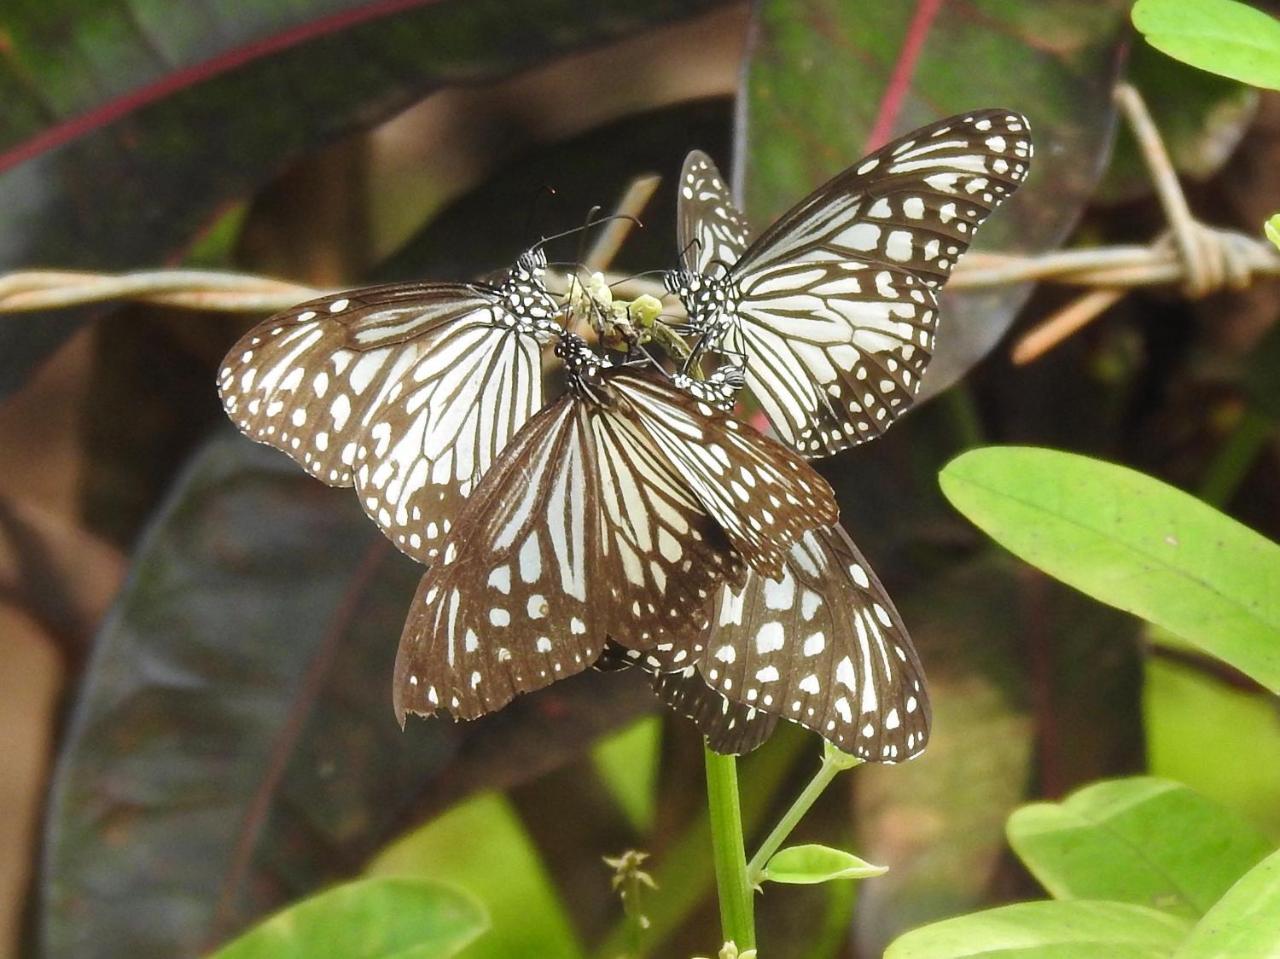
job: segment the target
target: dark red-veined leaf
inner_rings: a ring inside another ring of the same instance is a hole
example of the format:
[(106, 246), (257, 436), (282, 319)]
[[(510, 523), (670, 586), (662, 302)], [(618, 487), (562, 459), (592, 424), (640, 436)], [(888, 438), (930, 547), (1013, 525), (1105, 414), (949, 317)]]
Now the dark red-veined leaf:
[[(0, 17), (0, 180), (0, 271), (33, 266), (98, 269), (135, 268), (171, 261), (227, 202), (250, 192), (315, 146), (385, 118), (438, 87), (495, 78), (591, 45), (705, 10), (718, 0), (681, 3), (670, 0), (613, 0), (585, 6), (571, 0), (543, 0), (514, 4), (501, 0), (304, 0), (287, 4), (258, 0), (228, 6), (205, 0), (154, 7), (78, 0), (53, 0), (8, 7)], [(37, 324), (0, 325), (0, 355), (6, 355), (0, 394), (15, 387), (29, 367), (14, 358), (20, 348), (39, 358), (56, 338)]]
[[(753, 224), (762, 227), (822, 182), (889, 138), (947, 115), (993, 105), (1020, 111), (1030, 119), (1036, 152), (1028, 182), (982, 229), (977, 246), (990, 249), (1036, 253), (1056, 246), (1070, 230), (1091, 193), (1104, 162), (1115, 117), (1110, 95), (1126, 30), (1129, 3), (1119, 0), (1082, 4), (1068, 0), (1013, 4), (996, 0), (918, 0), (908, 3), (842, 3), (837, 0), (767, 0), (760, 6), (757, 34), (741, 96), (744, 138), (737, 144), (737, 174)], [(956, 380), (996, 344), (1030, 291), (1025, 286), (945, 296), (936, 353), (923, 385), (924, 395), (935, 394)]]
[(227, 434), (199, 453), (139, 547), (128, 584), (96, 643), (58, 763), (47, 822), (38, 929), (47, 957), (133, 956), (142, 959), (198, 954), (224, 940), (256, 917), (322, 884), (351, 875), (387, 840), (475, 787), (505, 787), (579, 755), (594, 737), (655, 703), (644, 684), (591, 674), (521, 699), (498, 714), (470, 724), (414, 721), (402, 733), (390, 705), (390, 679), (399, 633), (421, 569), (396, 552), (362, 514), (348, 490), (330, 490), (306, 476), (281, 454)]

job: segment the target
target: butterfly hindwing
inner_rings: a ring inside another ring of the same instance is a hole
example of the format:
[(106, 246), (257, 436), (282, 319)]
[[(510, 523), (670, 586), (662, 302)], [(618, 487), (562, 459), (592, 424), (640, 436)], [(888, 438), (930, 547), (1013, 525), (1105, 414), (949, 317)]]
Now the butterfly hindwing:
[(871, 568), (839, 525), (809, 532), (790, 551), (784, 576), (775, 582), (752, 573), (744, 587), (722, 591), (699, 668), (709, 685), (731, 698), (812, 729), (844, 751), (874, 762), (899, 762), (921, 753), (928, 739), (931, 714), (922, 667), (897, 612)]
[(709, 686), (691, 662), (682, 668), (664, 666), (657, 658), (609, 642), (593, 667), (600, 671), (612, 672), (635, 667), (644, 672), (658, 697), (675, 712), (693, 722), (713, 750), (722, 754), (740, 755), (753, 751), (771, 735), (777, 721), (776, 717), (737, 702)]
[(746, 217), (734, 204), (728, 188), (711, 158), (701, 150), (690, 151), (685, 160), (680, 179), (677, 224), (677, 236), (682, 263), (686, 269), (707, 276), (720, 276), (739, 259), (746, 248), (750, 232)]

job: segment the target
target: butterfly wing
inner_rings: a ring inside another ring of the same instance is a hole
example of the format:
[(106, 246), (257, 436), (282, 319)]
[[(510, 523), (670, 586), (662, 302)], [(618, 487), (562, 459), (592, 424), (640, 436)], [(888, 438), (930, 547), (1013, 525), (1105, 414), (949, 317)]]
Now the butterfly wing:
[(656, 660), (609, 642), (594, 666), (598, 671), (613, 672), (628, 668), (639, 668), (646, 673), (655, 692), (663, 702), (678, 714), (693, 721), (712, 749), (722, 754), (739, 755), (753, 751), (769, 737), (776, 725), (776, 717), (730, 699), (708, 685), (693, 664), (680, 668), (665, 669)]
[(607, 636), (631, 646), (701, 649), (714, 596), (723, 582), (743, 580), (738, 558), (705, 510), (643, 432), (608, 409), (568, 393), (528, 422), (478, 485), (444, 543), (439, 562), (423, 576), (403, 634), (396, 664), (394, 698), (401, 721), (406, 711), (428, 715), (443, 707), (459, 718), (473, 718), (501, 707), (516, 694), (537, 689), (595, 663)]
[(810, 456), (828, 455), (879, 435), (911, 405), (933, 349), (937, 320), (937, 293), (983, 221), (1026, 177), (1032, 150), (1026, 119), (998, 108), (949, 118), (893, 141), (815, 191), (758, 237), (732, 271), (738, 286), (738, 326), (727, 345), (748, 355), (747, 383), (784, 441)]
[(710, 686), (737, 701), (794, 721), (820, 734), (842, 750), (874, 762), (898, 762), (920, 754), (928, 740), (931, 714), (921, 665), (899, 616), (874, 573), (841, 526), (809, 532), (791, 549), (783, 578), (774, 582), (752, 573), (742, 589), (726, 589), (720, 596), (706, 650), (697, 666)]
[(838, 512), (833, 493), (825, 481), (791, 450), (765, 437), (739, 421), (686, 394), (664, 380), (624, 369), (609, 377), (610, 388), (618, 398), (619, 413), (640, 426), (662, 452), (748, 564), (765, 575), (780, 576), (787, 548), (810, 528), (836, 523)]
[(713, 751), (727, 755), (743, 755), (756, 749), (769, 738), (776, 726), (777, 717), (731, 699), (708, 684), (694, 666), (676, 672), (654, 673), (650, 679), (655, 691), (665, 704), (679, 714), (693, 721)]
[(685, 158), (680, 180), (677, 205), (677, 235), (682, 263), (685, 269), (707, 276), (721, 276), (741, 257), (747, 246), (750, 230), (745, 216), (734, 204), (729, 190), (711, 158), (702, 151), (693, 150)]
[(229, 353), (218, 380), (227, 415), (251, 438), (285, 451), (314, 476), (333, 486), (355, 486), (363, 508), (401, 550), (422, 563), (433, 559), (454, 512), (518, 428), (540, 406), (542, 396), (539, 337), (526, 332), (500, 302), (497, 291), (476, 285), (397, 285), (340, 294), (311, 301), (265, 321), (246, 334)]

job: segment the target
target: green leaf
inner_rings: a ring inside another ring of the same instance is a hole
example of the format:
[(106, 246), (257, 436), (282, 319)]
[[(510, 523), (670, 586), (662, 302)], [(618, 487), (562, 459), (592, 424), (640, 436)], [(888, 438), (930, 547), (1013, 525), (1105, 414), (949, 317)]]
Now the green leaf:
[[(1126, 38), (1128, 0), (1037, 0), (1033, 3), (874, 3), (833, 0), (763, 0), (740, 99), (746, 137), (736, 150), (744, 162), (745, 209), (759, 230), (831, 176), (866, 154), (873, 135), (877, 142), (953, 113), (991, 105), (1019, 110), (1028, 116), (1037, 150), (1026, 185), (980, 230), (978, 245), (989, 250), (1039, 252), (1057, 248), (1091, 196), (1111, 140), (1114, 112), (1110, 94)], [(929, 395), (953, 383), (996, 344), (1031, 291), (1029, 284), (947, 295), (945, 336), (941, 336), (922, 389)]]
[(847, 852), (818, 844), (804, 844), (781, 849), (769, 860), (762, 874), (762, 880), (788, 884), (816, 884), (838, 879), (860, 879), (881, 875), (888, 871), (887, 867), (873, 865)]
[(1275, 214), (1266, 221), (1264, 225), (1264, 232), (1268, 239), (1280, 250), (1280, 214)]
[(311, 897), (272, 916), (214, 954), (209, 959), (450, 959), (490, 926), (484, 910), (468, 896), (444, 884), (416, 879), (369, 879), (352, 882)]
[(652, 826), (656, 809), (658, 764), (661, 750), (662, 723), (660, 715), (643, 718), (603, 739), (593, 747), (592, 757), (597, 773), (632, 826), (639, 833), (646, 833)]
[[(492, 921), (492, 931), (461, 953), (462, 959), (503, 959), (514, 956), (543, 956), (570, 959), (583, 954), (563, 904), (537, 850), (510, 801), (499, 793), (476, 796), (391, 845), (370, 866), (369, 873), (379, 876), (410, 876), (449, 884), (467, 892), (482, 904)], [(608, 884), (608, 869), (600, 865), (600, 883)]]
[(1074, 454), (1026, 447), (995, 447), (970, 451), (953, 460), (940, 474), (941, 489), (955, 507), (1013, 554), (1099, 600), (1149, 620), (1250, 675), (1272, 691), (1280, 691), (1280, 547), (1180, 490), (1132, 470)]
[(1237, 0), (1138, 0), (1132, 11), (1132, 22), (1150, 44), (1168, 55), (1198, 68), (1260, 87), (1280, 90), (1280, 20)]
[[(1261, 691), (1236, 689), (1207, 672), (1156, 656), (1147, 657), (1143, 687), (1144, 726), (1148, 767), (1152, 773), (1180, 781), (1251, 821), (1274, 841), (1280, 840), (1280, 762), (1280, 716), (1273, 697)], [(1240, 730), (1249, 730), (1249, 736), (1240, 736)]]
[(1174, 959), (1258, 959), (1280, 955), (1280, 851), (1276, 851), (1237, 882), (1194, 928), (1182, 946), (1174, 955)]
[(909, 932), (897, 939), (884, 954), (887, 959), (1035, 959), (1166, 959), (1184, 938), (1190, 923), (1163, 912), (1127, 904), (1078, 900), (1021, 903), (950, 919)]
[(1243, 820), (1180, 784), (1154, 778), (1141, 777), (1096, 783), (1076, 792), (1061, 803), (1039, 803), (1021, 808), (1008, 820), (1009, 843), (1034, 875), (1055, 898), (1111, 900), (1147, 906), (1192, 919), (1202, 916), (1234, 882), (1267, 854), (1271, 844)]

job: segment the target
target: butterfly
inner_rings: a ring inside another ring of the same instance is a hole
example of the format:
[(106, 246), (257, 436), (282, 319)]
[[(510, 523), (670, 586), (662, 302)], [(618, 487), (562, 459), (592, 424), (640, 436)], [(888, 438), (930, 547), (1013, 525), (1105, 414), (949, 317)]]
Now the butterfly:
[(835, 522), (838, 514), (831, 488), (792, 451), (670, 385), (663, 374), (633, 365), (611, 365), (574, 334), (565, 333), (555, 347), (565, 365), (569, 389), (525, 424), (478, 484), (443, 542), (439, 560), (422, 578), (401, 638), (392, 693), (400, 722), (408, 711), (430, 716), (440, 708), (467, 720), (501, 707), (517, 694), (539, 688), (595, 664), (608, 638), (628, 647), (695, 653), (708, 625), (709, 607), (721, 582), (741, 582), (750, 568), (767, 577), (781, 575), (786, 550), (808, 529)]
[(332, 486), (354, 486), (363, 509), (401, 550), (422, 563), (434, 559), (461, 503), (522, 425), (542, 404), (541, 347), (559, 333), (559, 306), (542, 284), (547, 259), (537, 246), (521, 255), (507, 277), (496, 284), (403, 284), (375, 287), (318, 298), (272, 317), (253, 328), (231, 349), (219, 373), (219, 389), (227, 414), (245, 434), (288, 453), (312, 475)]
[(988, 109), (944, 119), (894, 140), (820, 187), (748, 244), (749, 228), (710, 158), (696, 150), (687, 157), (679, 184), (677, 222), (683, 269), (666, 274), (666, 287), (680, 297), (698, 340), (694, 354), (711, 349), (744, 366), (745, 379), (780, 439), (807, 456), (827, 456), (882, 434), (912, 403), (933, 350), (940, 289), (986, 217), (1025, 180), (1032, 151), (1026, 119), (1002, 109)]

